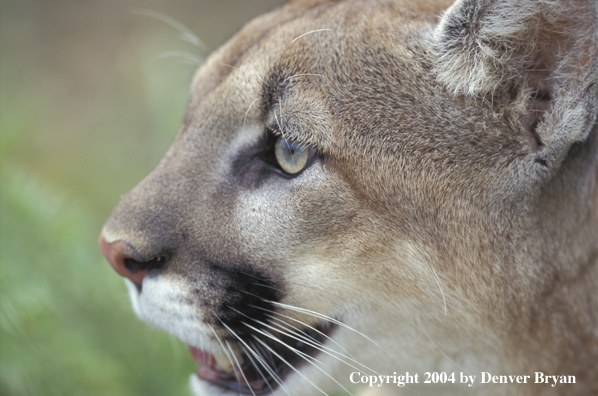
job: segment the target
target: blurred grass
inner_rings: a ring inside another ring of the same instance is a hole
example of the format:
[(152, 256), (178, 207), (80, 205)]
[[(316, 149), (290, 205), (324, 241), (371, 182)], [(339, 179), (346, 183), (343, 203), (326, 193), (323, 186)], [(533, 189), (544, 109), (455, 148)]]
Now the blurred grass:
[(186, 347), (140, 324), (129, 311), (128, 297), (122, 287), (122, 280), (112, 276), (110, 268), (99, 257), (92, 235), (97, 234), (89, 215), (89, 208), (44, 184), (31, 175), (10, 166), (3, 166), (1, 177), (2, 198), (0, 207), (2, 255), (0, 259), (0, 351), (0, 393), (4, 395), (146, 395), (185, 394), (188, 374), (193, 371), (193, 362), (187, 358)]
[(100, 2), (83, 2), (72, 0), (0, 0), (0, 395), (188, 395), (188, 379), (196, 367), (183, 344), (137, 320), (132, 311), (124, 284), (102, 257), (96, 241), (102, 225), (119, 198), (144, 177), (159, 160), (174, 137), (184, 111), (188, 85), (195, 68), (179, 60), (158, 57), (168, 51), (181, 50), (204, 56), (199, 50), (178, 40), (178, 33), (165, 23), (130, 13), (132, 8), (149, 8), (165, 13), (193, 29), (213, 50), (246, 21), (283, 1), (277, 0), (249, 0), (241, 2), (229, 0), (107, 0)]

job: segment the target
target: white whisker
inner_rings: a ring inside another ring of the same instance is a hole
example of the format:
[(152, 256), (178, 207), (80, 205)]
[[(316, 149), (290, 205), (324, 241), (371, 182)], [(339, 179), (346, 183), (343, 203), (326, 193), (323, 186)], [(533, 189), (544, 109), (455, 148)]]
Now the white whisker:
[[(220, 65), (229, 67), (233, 69), (237, 70), (241, 72), (245, 72), (244, 71), (237, 67), (227, 64), (223, 63), (219, 63)], [(251, 70), (249, 72), (258, 78), (261, 82), (265, 84), (265, 82), (260, 75), (259, 75), (255, 72)]]
[(276, 114), (276, 112), (273, 113), (278, 126), (281, 134), (284, 139), (286, 140), (286, 138), (283, 131), (282, 126)]
[[(252, 357), (252, 352), (248, 351), (249, 346), (247, 346), (247, 348), (245, 343), (243, 343), (245, 345), (241, 345), (241, 347), (247, 357), (251, 362), (253, 366), (258, 372), (272, 393), (274, 391), (269, 382)], [(236, 337), (242, 342), (242, 340), (235, 334)]]
[[(238, 291), (259, 299), (266, 302), (270, 302), (271, 301), (263, 298), (263, 297), (253, 293), (244, 290), (240, 290)], [(281, 290), (274, 288), (274, 289), (279, 291), (284, 294), (285, 294), (291, 299), (295, 301), (299, 301), (294, 297), (289, 295)]]
[[(323, 352), (326, 352), (321, 349), (322, 344), (318, 342), (315, 343), (302, 340), (298, 338), (284, 329), (278, 329), (271, 326), (264, 322), (250, 317), (238, 311), (231, 307), (227, 307), (233, 310), (238, 313), (253, 321), (278, 333), (284, 334), (290, 338), (303, 342)], [(313, 360), (318, 361), (318, 363), (325, 364), (315, 358), (308, 355), (302, 352), (297, 350), (297, 353), (300, 353), (308, 357)], [(253, 330), (260, 331), (255, 329)], [(279, 340), (281, 343), (283, 342)], [(316, 344), (318, 343), (321, 345)]]
[[(290, 368), (294, 371), (300, 376), (323, 394), (327, 396), (329, 395), (321, 389), (311, 381), (307, 378), (294, 367), (278, 354), (273, 350), (266, 344), (261, 340), (255, 336), (254, 335), (254, 339), (258, 342), (261, 343), (264, 347), (268, 349)], [(324, 374), (328, 374), (326, 373), (324, 372)]]
[[(341, 362), (346, 364), (355, 369), (360, 370), (347, 362), (331, 353), (332, 352), (345, 358), (347, 357), (335, 351), (325, 347), (323, 344), (315, 340), (311, 341), (306, 337), (300, 335), (293, 331), (283, 327), (279, 325), (276, 327), (270, 326), (263, 322), (258, 320), (253, 320), (262, 326), (267, 327), (292, 339), (302, 342), (327, 355), (332, 357)], [(322, 364), (325, 365), (325, 364), (316, 359), (312, 357), (312, 359), (317, 361)], [(380, 375), (372, 370), (371, 370), (373, 373)]]
[[(274, 110), (274, 115), (278, 125), (280, 129), (281, 134), (284, 139), (287, 140), (287, 139), (284, 134), (283, 130), (282, 125), (284, 125), (283, 116), (281, 99), (279, 98), (278, 102), (280, 111), (280, 121), (279, 123), (277, 116), (276, 118), (276, 113)], [(287, 149), (289, 153), (290, 154), (291, 154), (291, 150), (289, 146)]]
[[(281, 329), (273, 329), (299, 341), (304, 342), (309, 345), (318, 350), (322, 353), (326, 354), (334, 358), (352, 368), (356, 370), (361, 370), (365, 369), (377, 375), (381, 375), (381, 374), (370, 368), (361, 363), (353, 358), (345, 355), (339, 352), (327, 347), (322, 343), (312, 338), (312, 341), (307, 340), (308, 337), (311, 338), (310, 336), (297, 329), (297, 330), (305, 335), (301, 336), (295, 332), (292, 333), (303, 339), (298, 339), (294, 337), (285, 330), (292, 331), (292, 329), (284, 328), (280, 325), (276, 325)], [(339, 356), (352, 362), (361, 367), (361, 369), (356, 367), (344, 360), (338, 357)], [(271, 317), (273, 319), (281, 322), (288, 325), (287, 323), (275, 318)], [(262, 322), (254, 319), (257, 322), (263, 325), (268, 326)]]
[(261, 330), (245, 322), (241, 323), (258, 333), (273, 340), (286, 347), (292, 351), (299, 356), (303, 358), (307, 361), (315, 361), (323, 365), (325, 365), (317, 359), (289, 345), (274, 335), (270, 333)]
[(333, 30), (329, 28), (325, 28), (323, 29), (319, 29), (310, 31), (303, 34), (297, 37), (291, 41), (288, 45), (292, 44), (293, 43), (299, 39), (307, 35), (319, 32), (330, 31), (332, 31)]
[(250, 350), (254, 356), (258, 359), (260, 363), (270, 374), (275, 381), (284, 391), (287, 395), (291, 396), (289, 392), (283, 384), (282, 380), (265, 361), (263, 356), (256, 351), (255, 352), (252, 348)]
[[(230, 356), (220, 338), (217, 334), (212, 326), (208, 323), (206, 323), (212, 331), (220, 345), (221, 345), (223, 351), (226, 355), (230, 362), (231, 366), (232, 366), (234, 371), (236, 372), (233, 362)], [(221, 320), (218, 318), (217, 316), (218, 320)]]
[(181, 58), (187, 61), (186, 63), (188, 63), (194, 66), (199, 66), (203, 61), (203, 59), (188, 52), (184, 51), (172, 50), (174, 51), (168, 51), (161, 54), (155, 57), (154, 60), (157, 60), (167, 58)]
[(243, 120), (243, 128), (245, 128), (246, 119), (248, 114), (252, 107), (259, 99), (260, 98), (256, 99), (250, 104), (248, 108), (244, 114), (242, 118)]
[(324, 77), (320, 74), (310, 73), (299, 73), (301, 74), (297, 74), (287, 77), (283, 82), (283, 84), (287, 82), (290, 79), (301, 76), (313, 76)]
[[(226, 342), (227, 346), (231, 353), (238, 367), (241, 374), (253, 396), (256, 396), (244, 373), (238, 360), (228, 342), (227, 340)], [(234, 333), (233, 331), (233, 335), (237, 335)]]
[[(217, 317), (221, 324), (228, 329), (228, 331), (232, 333), (247, 349), (245, 350), (252, 353), (260, 362), (265, 369), (271, 374), (273, 378), (289, 396), (291, 396), (286, 389), (282, 383), (282, 381), (276, 373), (272, 370), (270, 368), (258, 354), (244, 341), (227, 325), (218, 317)], [(267, 380), (263, 375), (257, 366), (254, 363), (254, 366), (258, 371), (270, 389), (272, 390), (271, 386)], [(251, 359), (251, 360), (253, 364), (253, 359)], [(274, 364), (271, 365), (274, 366)]]
[(189, 29), (181, 23), (173, 18), (166, 15), (160, 12), (153, 10), (141, 8), (135, 8), (131, 11), (138, 15), (140, 15), (154, 18), (159, 20), (178, 30), (181, 35), (180, 39), (206, 51), (210, 51), (209, 50), (208, 46), (204, 43)]
[[(345, 387), (320, 367), (313, 362), (315, 361), (324, 365), (322, 362), (291, 346), (287, 344), (278, 338), (273, 335), (266, 332), (258, 329), (244, 322), (241, 322), (246, 326), (259, 333), (281, 344), (295, 353), (313, 366), (325, 375), (331, 379), (348, 393), (352, 395)], [(291, 368), (305, 379), (311, 383), (309, 380), (300, 373), (291, 365), (284, 359), (273, 350), (266, 344), (254, 336), (255, 339), (263, 345), (280, 359)], [(318, 388), (320, 391), (322, 390)]]
[(368, 340), (386, 354), (386, 355), (391, 356), (388, 352), (377, 343), (369, 337), (355, 329), (338, 320), (328, 316), (309, 310), (292, 306), (282, 303), (272, 301), (271, 303), (278, 306), (299, 312), (305, 313), (334, 323), (348, 330), (352, 331)]
[[(287, 332), (282, 329), (277, 329), (267, 324), (262, 321), (252, 318), (245, 314), (229, 306), (228, 307), (228, 308), (240, 314), (248, 319), (253, 321), (279, 333), (281, 333), (285, 335), (298, 341), (305, 342), (305, 341), (299, 339)], [(300, 351), (297, 351), (297, 352), (305, 355), (309, 357), (309, 358), (319, 362), (319, 363), (323, 364), (323, 363), (312, 357), (307, 355)], [(312, 344), (308, 344), (321, 351), (320, 346), (314, 344)], [(256, 329), (252, 327), (253, 330), (260, 331)], [(279, 341), (282, 343), (282, 341), (278, 340)], [(246, 325), (249, 326), (251, 325)]]
[(271, 366), (274, 367), (276, 364), (272, 355), (269, 350), (264, 350), (264, 348), (260, 345), (251, 344), (256, 348), (259, 349), (259, 350), (264, 357), (266, 359), (267, 359)]
[[(331, 293), (330, 291), (323, 288), (312, 285), (308, 285), (296, 282), (285, 280), (288, 284), (290, 284), (316, 290), (323, 293), (338, 295), (338, 293)], [(278, 280), (261, 277), (256, 276), (246, 272), (240, 271), (242, 273), (250, 277), (263, 281), (265, 281), (273, 283), (277, 283), (279, 281)], [(287, 295), (289, 294), (285, 292), (284, 292), (283, 293)]]
[(447, 314), (447, 304), (444, 292), (439, 278), (437, 273), (433, 267), (428, 267), (431, 269), (433, 277), (434, 277), (437, 284), (439, 288), (443, 299), (444, 305), (444, 311), (445, 317)]
[[(307, 328), (311, 329), (327, 339), (336, 345), (340, 348), (346, 353), (348, 357), (355, 361), (354, 357), (341, 345), (335, 341), (335, 340), (316, 328), (302, 321), (284, 314), (271, 310), (261, 307), (250, 305), (251, 307), (264, 310), (273, 314), (281, 316), (285, 318), (296, 322)], [(272, 318), (282, 322), (280, 319), (277, 319), (270, 315)], [(337, 353), (339, 352), (334, 351)]]
[(262, 65), (264, 64), (257, 58), (252, 50), (245, 44), (246, 49), (248, 50), (254, 60), (259, 63), (261, 71), (262, 70), (264, 70), (266, 68)]

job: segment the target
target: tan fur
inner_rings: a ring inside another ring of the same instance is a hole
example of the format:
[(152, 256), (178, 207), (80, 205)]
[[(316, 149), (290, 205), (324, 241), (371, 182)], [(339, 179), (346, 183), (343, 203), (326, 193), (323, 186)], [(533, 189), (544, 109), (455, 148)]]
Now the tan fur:
[[(212, 331), (225, 338), (230, 335), (213, 316), (230, 291), (214, 267), (253, 268), (283, 290), (278, 312), (315, 325), (323, 318), (285, 308), (286, 304), (338, 319), (361, 334), (340, 326), (331, 337), (361, 363), (382, 374), (409, 372), (453, 372), (479, 376), (482, 371), (500, 375), (533, 375), (537, 370), (549, 375), (575, 375), (577, 384), (541, 385), (475, 384), (472, 388), (450, 384), (443, 388), (424, 384), (409, 386), (423, 394), (530, 395), (598, 395), (598, 84), (596, 2), (579, 0), (513, 1), (458, 0), (453, 6), (444, 1), (295, 1), (250, 23), (210, 58), (194, 77), (187, 112), (178, 137), (158, 167), (121, 201), (102, 232), (106, 241), (124, 241), (146, 260), (165, 254), (170, 258), (165, 268), (144, 279), (141, 293), (130, 287), (137, 313), (150, 324), (175, 334), (188, 344), (214, 352), (221, 348)], [(255, 162), (237, 166), (273, 125), (286, 139), (317, 149), (320, 155), (301, 175), (288, 179), (272, 173), (262, 177)], [(315, 368), (304, 363), (299, 370), (313, 385), (294, 372), (283, 381), (291, 396), (316, 394), (339, 386)], [(318, 354), (327, 374), (347, 386), (354, 369), (327, 355)], [(416, 394), (390, 383), (383, 391)], [(234, 394), (195, 382), (215, 394)]]

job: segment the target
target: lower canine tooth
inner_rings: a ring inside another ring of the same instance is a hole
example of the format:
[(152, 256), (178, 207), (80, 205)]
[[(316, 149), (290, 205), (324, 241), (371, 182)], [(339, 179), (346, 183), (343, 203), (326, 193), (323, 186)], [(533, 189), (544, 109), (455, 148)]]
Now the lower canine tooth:
[[(237, 365), (237, 361), (240, 366), (243, 362), (239, 353), (235, 353), (234, 357), (232, 356), (232, 352), (229, 351), (228, 355), (222, 351), (218, 351), (213, 354), (215, 360), (218, 365), (222, 370), (227, 371), (232, 371)], [(235, 359), (236, 356), (236, 361)]]

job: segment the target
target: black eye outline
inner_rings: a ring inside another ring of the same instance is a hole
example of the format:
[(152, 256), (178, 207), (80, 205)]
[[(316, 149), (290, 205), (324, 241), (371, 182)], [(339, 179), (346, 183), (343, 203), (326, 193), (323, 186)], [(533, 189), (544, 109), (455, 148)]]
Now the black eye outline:
[[(276, 133), (276, 130), (272, 128), (267, 128), (266, 136), (264, 141), (266, 148), (259, 154), (259, 158), (278, 174), (290, 179), (296, 177), (305, 171), (310, 166), (314, 159), (319, 156), (317, 149), (296, 144), (297, 143), (290, 142), (286, 139), (280, 133)], [(304, 166), (299, 171), (292, 173), (285, 171), (276, 157), (275, 151), (276, 149), (276, 143), (279, 139), (283, 139), (291, 145), (302, 147), (309, 151), (309, 156)]]

